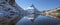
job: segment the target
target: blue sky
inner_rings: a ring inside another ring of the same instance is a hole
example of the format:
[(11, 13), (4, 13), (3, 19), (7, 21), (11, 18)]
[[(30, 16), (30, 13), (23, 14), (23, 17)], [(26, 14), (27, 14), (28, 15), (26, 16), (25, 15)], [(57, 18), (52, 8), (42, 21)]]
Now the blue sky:
[(60, 0), (16, 0), (16, 2), (20, 7), (25, 8), (26, 8), (32, 5), (33, 4), (37, 9), (41, 11), (45, 10), (49, 10), (55, 8), (60, 7)]

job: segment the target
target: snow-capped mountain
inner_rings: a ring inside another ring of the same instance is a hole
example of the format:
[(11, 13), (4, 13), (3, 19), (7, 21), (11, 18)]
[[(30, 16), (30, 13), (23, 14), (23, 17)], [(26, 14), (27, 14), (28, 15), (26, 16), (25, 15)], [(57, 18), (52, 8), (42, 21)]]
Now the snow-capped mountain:
[(26, 10), (29, 14), (28, 13), (28, 18), (33, 19), (37, 17), (39, 12), (35, 7), (36, 6), (32, 5), (31, 6), (26, 9)]

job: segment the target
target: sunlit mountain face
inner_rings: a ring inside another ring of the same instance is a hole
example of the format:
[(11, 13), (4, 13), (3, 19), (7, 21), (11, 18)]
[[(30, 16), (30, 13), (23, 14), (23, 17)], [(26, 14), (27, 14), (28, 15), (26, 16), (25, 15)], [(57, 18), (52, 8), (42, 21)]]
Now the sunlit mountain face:
[(42, 12), (42, 14), (53, 18), (60, 19), (60, 7), (57, 7), (57, 8), (50, 10), (48, 10), (44, 12)]

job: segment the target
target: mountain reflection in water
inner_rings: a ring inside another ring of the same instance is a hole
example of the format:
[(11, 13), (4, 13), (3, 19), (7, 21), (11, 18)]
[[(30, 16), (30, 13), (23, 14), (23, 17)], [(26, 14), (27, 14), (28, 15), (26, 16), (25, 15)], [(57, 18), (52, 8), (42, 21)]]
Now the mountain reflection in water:
[(37, 19), (36, 17), (34, 21), (32, 21), (27, 18), (23, 18), (15, 25), (56, 25), (60, 24), (60, 20), (48, 17), (49, 16), (38, 16)]

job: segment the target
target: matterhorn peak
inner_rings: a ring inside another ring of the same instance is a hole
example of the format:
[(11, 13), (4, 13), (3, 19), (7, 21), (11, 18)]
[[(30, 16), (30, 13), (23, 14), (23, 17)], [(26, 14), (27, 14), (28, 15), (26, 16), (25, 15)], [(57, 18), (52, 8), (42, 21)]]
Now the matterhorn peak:
[(35, 9), (35, 7), (32, 3), (32, 5), (25, 9), (27, 9), (27, 10), (31, 9)]

